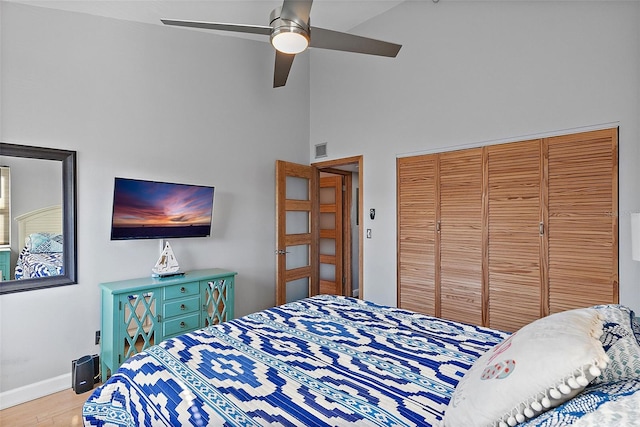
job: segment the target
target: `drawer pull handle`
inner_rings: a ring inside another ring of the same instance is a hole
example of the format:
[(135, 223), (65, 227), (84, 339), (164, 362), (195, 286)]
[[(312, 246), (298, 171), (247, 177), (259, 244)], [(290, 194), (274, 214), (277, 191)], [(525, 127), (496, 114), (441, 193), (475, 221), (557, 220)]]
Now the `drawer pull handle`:
[(181, 304), (180, 307), (181, 310), (185, 310), (186, 308), (185, 304)]
[(184, 286), (180, 288), (180, 292), (183, 293), (187, 292), (186, 291), (186, 289)]
[(187, 327), (186, 326), (186, 323), (183, 321), (180, 322), (180, 327), (183, 328)]

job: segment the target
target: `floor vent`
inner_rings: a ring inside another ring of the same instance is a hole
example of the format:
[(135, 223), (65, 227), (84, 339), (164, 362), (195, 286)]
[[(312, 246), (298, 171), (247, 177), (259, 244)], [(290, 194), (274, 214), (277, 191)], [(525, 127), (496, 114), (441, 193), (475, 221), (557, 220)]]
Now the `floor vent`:
[(318, 158), (327, 157), (327, 143), (321, 143), (323, 144), (319, 144), (315, 145), (315, 156), (316, 160)]

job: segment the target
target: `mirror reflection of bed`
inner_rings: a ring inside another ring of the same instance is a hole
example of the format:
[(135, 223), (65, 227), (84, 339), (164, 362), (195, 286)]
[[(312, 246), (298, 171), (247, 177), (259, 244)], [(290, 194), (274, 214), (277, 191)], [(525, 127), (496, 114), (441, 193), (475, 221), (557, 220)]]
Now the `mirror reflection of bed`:
[(60, 205), (41, 208), (21, 215), (15, 218), (18, 224), (18, 241), (22, 244), (15, 267), (13, 277), (16, 280), (31, 278), (55, 276), (63, 274), (62, 210)]

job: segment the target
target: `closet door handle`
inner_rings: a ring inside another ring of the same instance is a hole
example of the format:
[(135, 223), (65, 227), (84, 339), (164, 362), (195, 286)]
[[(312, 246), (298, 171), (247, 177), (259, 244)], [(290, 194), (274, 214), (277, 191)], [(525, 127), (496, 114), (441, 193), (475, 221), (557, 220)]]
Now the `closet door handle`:
[(544, 235), (544, 224), (545, 223), (541, 222), (539, 224), (539, 235), (542, 236)]
[(438, 234), (441, 230), (441, 223), (440, 221), (436, 221), (436, 232), (438, 232)]

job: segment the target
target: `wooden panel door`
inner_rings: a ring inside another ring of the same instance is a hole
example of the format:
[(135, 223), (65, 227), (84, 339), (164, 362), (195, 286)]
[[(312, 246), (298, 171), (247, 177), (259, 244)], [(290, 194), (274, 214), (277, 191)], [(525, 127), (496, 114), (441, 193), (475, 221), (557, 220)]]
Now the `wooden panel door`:
[(398, 212), (397, 231), (398, 263), (397, 269), (398, 307), (430, 315), (440, 315), (436, 311), (436, 286), (436, 260), (439, 252), (436, 246), (436, 232), (437, 178), (438, 154), (401, 158), (397, 159), (397, 206)]
[(618, 250), (617, 129), (608, 129), (598, 131), (548, 138), (548, 187), (549, 207), (548, 211), (549, 307), (551, 313), (597, 304), (618, 302)]
[(343, 209), (343, 177), (339, 175), (320, 177), (319, 207), (320, 211), (319, 224), (320, 231), (319, 252), (319, 262), (320, 294), (343, 295)]
[(478, 325), (483, 324), (483, 192), (483, 173), (482, 148), (439, 154), (440, 195), (439, 210), (436, 217), (439, 222), (440, 272), (440, 287), (441, 317)]
[(317, 176), (317, 170), (312, 166), (298, 164), (277, 160), (276, 165), (276, 252), (277, 256), (276, 271), (276, 304), (280, 305), (293, 300), (308, 296), (317, 295), (319, 290), (318, 281), (318, 250), (317, 203), (318, 199)]
[(539, 232), (542, 213), (543, 163), (541, 159), (542, 140), (487, 146), (488, 194), (488, 294), (489, 327), (509, 331), (514, 331), (536, 319), (544, 315), (541, 302), (542, 294), (543, 272), (541, 259), (544, 235)]

